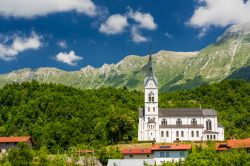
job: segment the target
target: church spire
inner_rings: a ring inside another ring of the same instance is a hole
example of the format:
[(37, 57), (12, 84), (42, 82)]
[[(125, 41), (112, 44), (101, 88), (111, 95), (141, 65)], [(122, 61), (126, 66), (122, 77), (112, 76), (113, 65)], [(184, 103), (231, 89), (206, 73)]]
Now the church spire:
[(153, 64), (152, 55), (149, 55), (149, 58), (147, 68), (147, 77), (153, 77), (151, 78), (155, 77), (154, 67)]
[(149, 55), (149, 58), (147, 66), (147, 71), (145, 81), (145, 86), (149, 80), (150, 79), (152, 79), (155, 83), (157, 86), (158, 82), (156, 78), (154, 68), (152, 55)]

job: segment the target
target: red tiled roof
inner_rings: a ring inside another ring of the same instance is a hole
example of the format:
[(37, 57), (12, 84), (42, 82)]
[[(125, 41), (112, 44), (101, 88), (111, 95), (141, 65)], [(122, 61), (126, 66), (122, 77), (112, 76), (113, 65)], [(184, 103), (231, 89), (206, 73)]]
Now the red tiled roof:
[(152, 152), (150, 148), (135, 148), (131, 149), (123, 149), (121, 153), (124, 155), (131, 154), (151, 154)]
[(79, 150), (76, 152), (81, 153), (94, 153), (96, 151), (92, 150)]
[(165, 150), (163, 151), (170, 150), (174, 151), (177, 150), (189, 150), (193, 147), (192, 146), (188, 144), (184, 144), (178, 145), (174, 144), (176, 145), (154, 145), (150, 148), (137, 148), (127, 149), (123, 149), (121, 153), (124, 155), (133, 154), (151, 154), (153, 150), (154, 151), (156, 151)]
[(227, 140), (227, 145), (231, 148), (250, 148), (250, 138), (246, 138), (246, 139), (231, 140)]
[(172, 145), (154, 145), (151, 149), (156, 151), (157, 149), (157, 151), (162, 150), (189, 150), (193, 147), (189, 144), (176, 144)]
[(31, 140), (32, 143), (32, 141), (31, 136), (27, 136), (25, 137), (0, 137), (0, 143), (13, 143), (22, 142), (26, 142), (30, 140)]

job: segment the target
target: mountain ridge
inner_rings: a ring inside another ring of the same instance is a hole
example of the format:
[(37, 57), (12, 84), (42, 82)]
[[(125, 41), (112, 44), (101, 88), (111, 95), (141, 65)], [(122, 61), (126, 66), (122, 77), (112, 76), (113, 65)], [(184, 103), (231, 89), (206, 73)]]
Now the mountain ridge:
[[(159, 81), (160, 89), (164, 91), (168, 91), (182, 89), (188, 89), (199, 86), (205, 83), (212, 83), (217, 82), (231, 77), (229, 76), (242, 68), (250, 67), (250, 23), (246, 24), (234, 25), (225, 31), (221, 36), (217, 38), (216, 42), (199, 51), (191, 52), (178, 52), (162, 50), (153, 55), (156, 71), (156, 75)], [(0, 74), (0, 87), (4, 86), (6, 83), (36, 80), (40, 82), (64, 84), (64, 85), (87, 89), (111, 86), (119, 88), (120, 87), (126, 86), (132, 89), (143, 90), (143, 80), (145, 76), (145, 72), (144, 70), (147, 63), (148, 56), (129, 55), (117, 63), (115, 64), (103, 64), (100, 68), (95, 68), (89, 65), (76, 71), (65, 71), (60, 69), (47, 67), (35, 69), (26, 68), (18, 70), (5, 74)], [(242, 76), (250, 77), (246, 73)]]

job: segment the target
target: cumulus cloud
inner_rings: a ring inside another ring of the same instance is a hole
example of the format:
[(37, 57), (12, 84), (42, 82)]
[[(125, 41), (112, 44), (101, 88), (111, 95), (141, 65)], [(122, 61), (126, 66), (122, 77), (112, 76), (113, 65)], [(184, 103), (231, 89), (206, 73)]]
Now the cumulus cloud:
[(151, 30), (153, 30), (157, 28), (156, 22), (155, 24), (154, 19), (149, 13), (144, 13), (137, 11), (134, 12), (133, 10), (129, 9), (129, 12), (127, 14), (128, 17), (139, 23), (138, 27), (141, 28)]
[(123, 32), (124, 30), (128, 25), (127, 19), (126, 17), (119, 14), (115, 14), (108, 17), (108, 19), (103, 23), (102, 23), (99, 29), (99, 31), (108, 35), (114, 34), (118, 34)]
[[(15, 36), (11, 37), (13, 39), (8, 38), (6, 42), (0, 43), (0, 58), (4, 60), (9, 61), (15, 59), (18, 54), (27, 50), (36, 50), (42, 47), (41, 38), (42, 37), (38, 36), (35, 32), (31, 32), (33, 33), (28, 37), (22, 37), (14, 35)], [(11, 44), (6, 44), (9, 40), (13, 40)]]
[(195, 10), (193, 15), (189, 21), (188, 24), (194, 27), (201, 28), (202, 28), (202, 30), (199, 35), (200, 36), (204, 36), (208, 28), (212, 26), (223, 27), (228, 26), (226, 25), (245, 23), (250, 22), (250, 1), (238, 0), (198, 0), (199, 6), (199, 7)]
[(131, 30), (131, 33), (133, 42), (137, 43), (146, 42), (149, 40), (147, 37), (143, 36), (139, 30), (138, 31), (138, 27), (134, 26), (133, 26)]
[(157, 24), (154, 21), (154, 20), (153, 16), (149, 13), (145, 13), (138, 11), (133, 11), (132, 9), (128, 8), (128, 10), (124, 15), (118, 14), (111, 15), (105, 22), (100, 25), (99, 31), (108, 35), (113, 34), (111, 35), (119, 34), (123, 33), (126, 29), (128, 27), (129, 27), (132, 38), (132, 42), (133, 41), (136, 43), (146, 42), (149, 41), (149, 38), (144, 36), (143, 35), (141, 31), (144, 29), (145, 30), (154, 30), (157, 28)]
[(83, 13), (89, 16), (95, 16), (96, 14), (96, 5), (90, 0), (0, 0), (0, 15), (8, 17), (15, 17), (30, 18), (38, 16), (44, 16), (48, 14), (59, 12), (73, 11), (73, 10), (79, 13)]
[(60, 62), (65, 63), (72, 66), (76, 66), (78, 61), (82, 60), (82, 57), (76, 55), (74, 51), (70, 51), (69, 53), (65, 52), (61, 52), (56, 55), (55, 58), (58, 62)]
[(65, 49), (69, 46), (67, 46), (67, 42), (64, 40), (60, 41), (58, 41), (57, 44), (58, 46), (64, 49)]

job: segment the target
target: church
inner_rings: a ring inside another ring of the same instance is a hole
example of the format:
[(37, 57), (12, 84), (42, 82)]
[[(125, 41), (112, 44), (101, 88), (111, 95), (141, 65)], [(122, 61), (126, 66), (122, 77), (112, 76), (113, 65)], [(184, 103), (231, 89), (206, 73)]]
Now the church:
[(216, 111), (212, 109), (192, 108), (158, 108), (158, 81), (156, 77), (153, 63), (152, 56), (149, 56), (149, 59), (147, 67), (147, 72), (146, 77), (144, 81), (144, 108), (139, 109), (138, 139), (138, 141), (154, 141), (159, 143), (163, 142), (188, 141), (206, 141), (210, 140), (219, 141), (224, 141), (224, 128), (218, 123)]

